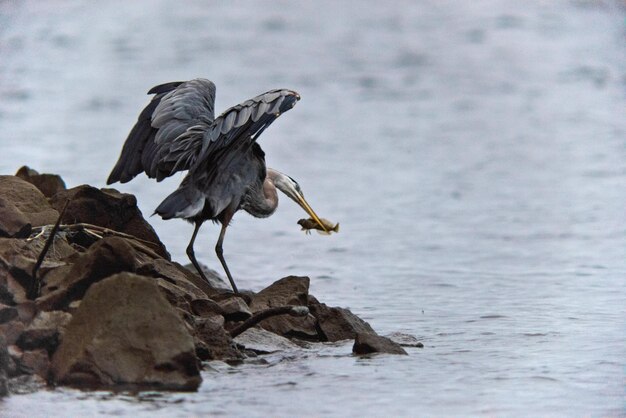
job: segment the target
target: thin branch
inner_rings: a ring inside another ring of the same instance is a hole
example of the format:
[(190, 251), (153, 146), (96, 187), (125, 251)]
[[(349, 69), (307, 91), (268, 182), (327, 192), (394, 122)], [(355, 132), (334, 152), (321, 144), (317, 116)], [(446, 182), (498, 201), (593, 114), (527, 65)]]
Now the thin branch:
[[(134, 240), (143, 244), (149, 245), (153, 247), (160, 248), (159, 244), (139, 238), (135, 236), (103, 227), (86, 223), (77, 223), (73, 224), (68, 224), (60, 225), (59, 229), (64, 232), (68, 231), (73, 232), (84, 232), (101, 240), (106, 235), (119, 237)], [(33, 233), (36, 233), (41, 230), (36, 236), (29, 239), (33, 239), (39, 235), (44, 230), (50, 227), (50, 224), (45, 226), (37, 227), (32, 229)]]
[(68, 199), (59, 215), (57, 221), (52, 229), (48, 238), (45, 243), (43, 248), (39, 255), (35, 265), (32, 272), (32, 276), (33, 280), (29, 294), (31, 297), (31, 299), (35, 299), (39, 295), (41, 284), (37, 277), (37, 273), (48, 251), (54, 240), (54, 238), (59, 228), (61, 221), (70, 202), (70, 200)]
[(292, 316), (307, 316), (310, 310), (304, 306), (294, 306), (288, 305), (279, 307), (269, 308), (259, 312), (241, 324), (230, 331), (230, 336), (234, 338), (242, 333), (262, 321), (273, 316), (288, 314)]

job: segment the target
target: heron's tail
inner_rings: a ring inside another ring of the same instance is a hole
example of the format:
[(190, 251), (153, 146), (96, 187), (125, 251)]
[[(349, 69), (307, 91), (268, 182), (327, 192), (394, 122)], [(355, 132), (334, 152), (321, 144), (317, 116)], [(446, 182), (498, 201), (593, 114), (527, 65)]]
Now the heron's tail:
[(164, 199), (156, 209), (154, 212), (166, 220), (173, 218), (182, 218), (187, 219), (192, 218), (202, 213), (206, 200), (203, 193), (191, 186), (183, 184), (179, 188)]

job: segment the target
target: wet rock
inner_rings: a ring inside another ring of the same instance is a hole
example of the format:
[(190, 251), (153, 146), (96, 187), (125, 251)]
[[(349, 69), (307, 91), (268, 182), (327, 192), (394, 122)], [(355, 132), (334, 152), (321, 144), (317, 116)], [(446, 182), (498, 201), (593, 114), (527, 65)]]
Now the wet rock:
[[(46, 198), (35, 186), (15, 176), (0, 176), (0, 195), (2, 199), (0, 206), (0, 236), (13, 236), (24, 228), (28, 223), (31, 227), (54, 224), (60, 214), (55, 209), (51, 207)], [(22, 237), (23, 234), (16, 234)]]
[(195, 354), (193, 339), (177, 312), (167, 301), (154, 280), (129, 273), (121, 273), (108, 278), (90, 287), (68, 326), (61, 343), (52, 359), (52, 376), (57, 383), (97, 387), (127, 384), (158, 389), (196, 390), (201, 380)]
[(141, 212), (137, 206), (136, 196), (121, 193), (114, 189), (98, 189), (87, 185), (83, 185), (59, 192), (51, 199), (52, 206), (60, 211), (69, 198), (70, 202), (63, 217), (63, 223), (85, 223), (95, 225), (128, 234), (143, 240), (156, 244), (154, 251), (164, 258), (169, 259), (169, 255), (153, 229), (144, 219)]
[(388, 338), (371, 333), (361, 332), (356, 334), (355, 342), (353, 348), (353, 353), (360, 355), (375, 353), (383, 353), (407, 355), (406, 351), (399, 345)]
[(0, 397), (6, 396), (8, 393), (8, 389), (7, 382), (8, 378), (9, 358), (6, 341), (2, 335), (0, 335)]
[(9, 379), (8, 385), (9, 387), (9, 393), (18, 395), (27, 394), (33, 393), (45, 389), (47, 385), (47, 381), (43, 378), (39, 376), (35, 375), (23, 375)]
[(284, 337), (275, 334), (261, 328), (254, 327), (248, 329), (234, 339), (235, 343), (258, 354), (266, 354), (281, 351), (286, 351), (299, 349), (299, 346)]
[(236, 349), (230, 336), (224, 329), (224, 318), (218, 315), (204, 318), (197, 318), (195, 325), (196, 339), (202, 343), (201, 360), (217, 360), (238, 359), (242, 357), (240, 353)]
[(385, 336), (403, 347), (409, 347), (422, 348), (424, 347), (423, 343), (419, 341), (416, 337), (412, 335), (399, 332), (395, 332)]
[(36, 170), (32, 169), (27, 166), (23, 166), (17, 171), (16, 176), (32, 184), (40, 190), (43, 195), (49, 198), (53, 196), (58, 192), (66, 189), (65, 183), (59, 175), (53, 174), (39, 174)]
[[(309, 277), (288, 276), (275, 282), (252, 297), (250, 308), (253, 314), (268, 308), (290, 305), (303, 306), (307, 306), (308, 302)], [(319, 337), (316, 326), (316, 318), (309, 314), (303, 317), (296, 317), (284, 315), (272, 317), (263, 321), (260, 326), (267, 330), (286, 337), (295, 337), (300, 339), (318, 341)]]
[(357, 316), (347, 309), (335, 307), (329, 307), (325, 304), (320, 303), (309, 306), (313, 316), (317, 318), (319, 330), (323, 340), (333, 342), (348, 339), (354, 339), (357, 333), (363, 332), (367, 333), (376, 334), (369, 324)]

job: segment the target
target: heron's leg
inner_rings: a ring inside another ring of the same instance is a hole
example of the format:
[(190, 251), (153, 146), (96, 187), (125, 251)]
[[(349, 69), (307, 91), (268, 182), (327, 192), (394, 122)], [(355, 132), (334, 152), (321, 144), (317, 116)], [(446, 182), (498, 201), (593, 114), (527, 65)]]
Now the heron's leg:
[(190, 260), (202, 278), (208, 283), (210, 283), (209, 281), (203, 272), (200, 266), (195, 257), (195, 253), (193, 247), (197, 234), (202, 224), (202, 220), (198, 222), (195, 222), (194, 230), (190, 241), (186, 250), (186, 252)]
[(222, 245), (224, 238), (226, 229), (228, 225), (228, 222), (223, 222), (221, 230), (215, 249), (216, 253), (226, 273), (235, 294), (240, 294), (237, 288), (227, 265), (225, 260), (223, 256), (223, 250)]

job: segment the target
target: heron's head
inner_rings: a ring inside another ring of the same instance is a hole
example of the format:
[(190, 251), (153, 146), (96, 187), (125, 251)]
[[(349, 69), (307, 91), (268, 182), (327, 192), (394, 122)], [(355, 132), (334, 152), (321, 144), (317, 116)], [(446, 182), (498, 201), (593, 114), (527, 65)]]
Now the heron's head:
[(299, 184), (294, 179), (287, 175), (268, 168), (267, 171), (267, 175), (273, 183), (277, 189), (284, 193), (301, 207), (302, 207), (313, 220), (321, 226), (324, 231), (327, 231), (324, 225), (305, 199)]

